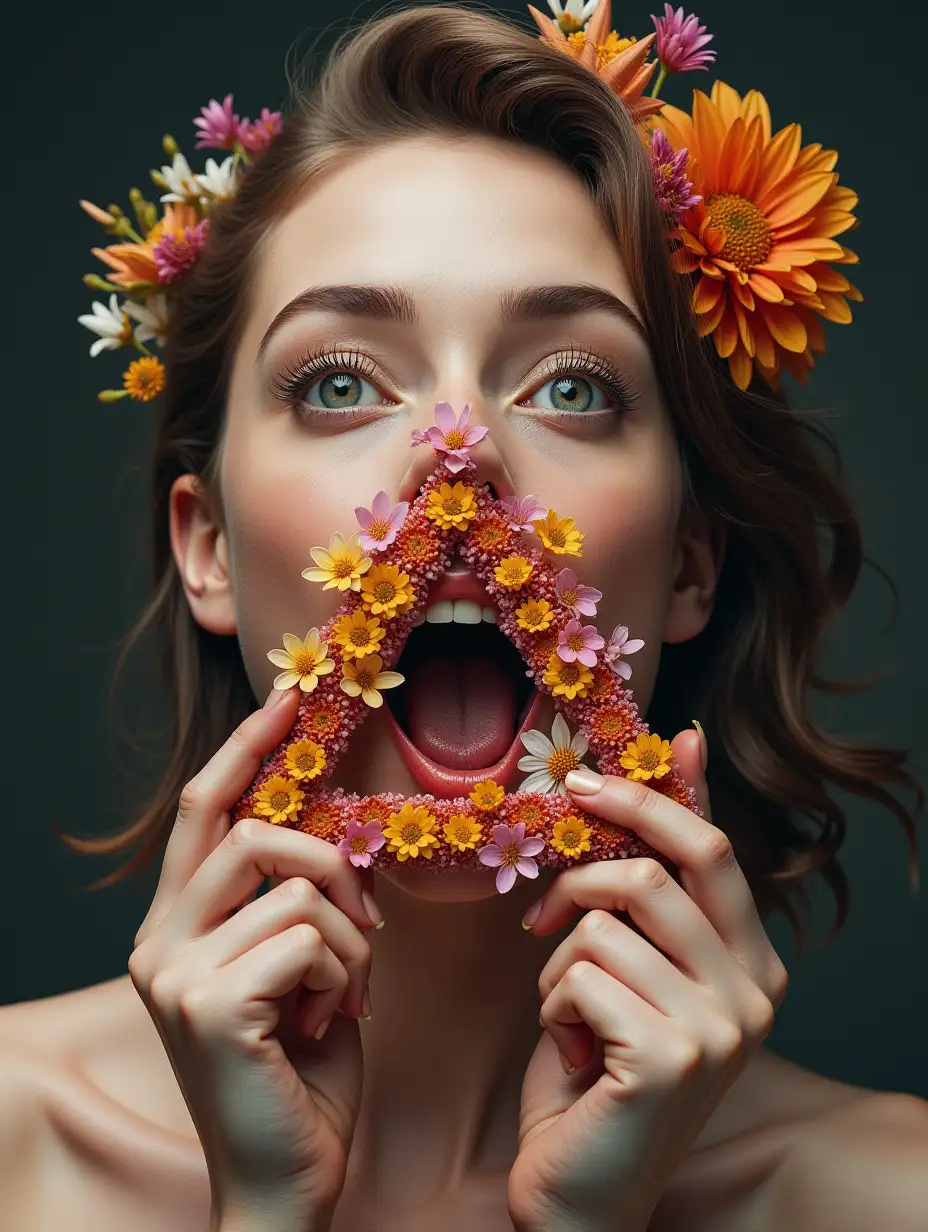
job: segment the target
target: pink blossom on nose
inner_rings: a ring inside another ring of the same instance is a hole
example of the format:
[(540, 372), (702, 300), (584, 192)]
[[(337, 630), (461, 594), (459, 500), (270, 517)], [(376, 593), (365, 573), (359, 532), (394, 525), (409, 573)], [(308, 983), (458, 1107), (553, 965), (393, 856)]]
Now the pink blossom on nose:
[(370, 510), (363, 507), (356, 507), (355, 512), (361, 531), (359, 537), (360, 545), (365, 552), (377, 552), (394, 542), (405, 520), (409, 507), (409, 502), (401, 502), (392, 508), (388, 492), (381, 490), (375, 496)]
[(627, 680), (632, 674), (631, 666), (620, 659), (620, 655), (633, 653), (641, 649), (645, 644), (642, 639), (628, 640), (628, 628), (624, 626), (616, 626), (604, 652), (603, 659), (610, 667), (613, 673)]
[(528, 878), (537, 878), (539, 870), (536, 861), (532, 858), (543, 850), (545, 843), (541, 837), (525, 837), (525, 823), (519, 823), (514, 827), (499, 823), (493, 827), (494, 841), (478, 850), (478, 859), (485, 865), (498, 868), (496, 887), (499, 893), (505, 893), (513, 886), (519, 873)]
[(369, 867), (371, 863), (371, 853), (377, 851), (386, 842), (380, 823), (375, 820), (363, 825), (352, 818), (348, 823), (345, 836), (337, 845), (339, 849), (348, 855), (350, 863), (356, 867)]
[(597, 661), (596, 651), (603, 648), (605, 641), (593, 625), (581, 626), (579, 620), (572, 618), (558, 634), (557, 654), (565, 662), (578, 661), (588, 667), (593, 667)]
[(436, 404), (434, 411), (435, 425), (426, 430), (426, 435), (435, 450), (446, 455), (443, 462), (451, 473), (458, 473), (466, 464), (468, 451), (487, 435), (488, 428), (480, 426), (469, 427), (470, 406), (466, 405), (457, 418), (449, 402), (443, 401)]
[(556, 591), (561, 602), (576, 617), (583, 615), (591, 617), (596, 616), (597, 604), (603, 597), (602, 592), (595, 588), (580, 584), (574, 570), (566, 568), (559, 572), (556, 578)]
[(537, 519), (544, 518), (547, 512), (546, 507), (540, 505), (532, 494), (524, 497), (508, 496), (500, 502), (509, 519), (509, 528), (515, 531), (531, 532), (534, 528), (532, 523)]
[(657, 32), (657, 56), (668, 73), (676, 73), (704, 69), (715, 60), (716, 52), (699, 50), (715, 36), (705, 34), (706, 27), (698, 24), (698, 18), (692, 14), (685, 17), (682, 5), (675, 12), (670, 3), (664, 3), (664, 17), (651, 16)]
[(232, 149), (239, 138), (240, 117), (232, 111), (233, 95), (227, 94), (221, 106), (216, 99), (211, 99), (207, 107), (201, 108), (201, 115), (192, 122), (199, 131), (199, 137), (194, 148), (209, 148)]

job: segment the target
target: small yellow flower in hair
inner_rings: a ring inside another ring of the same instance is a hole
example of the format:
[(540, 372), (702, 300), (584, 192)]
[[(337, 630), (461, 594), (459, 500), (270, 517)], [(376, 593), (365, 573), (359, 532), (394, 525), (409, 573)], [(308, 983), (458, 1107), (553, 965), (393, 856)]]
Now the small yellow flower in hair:
[(429, 491), (426, 515), (443, 530), (453, 529), (465, 530), (476, 513), (476, 506), (474, 502), (474, 489), (457, 480), (453, 486), (444, 481), (438, 490)]
[(451, 849), (462, 851), (475, 848), (476, 844), (483, 836), (483, 826), (474, 819), (465, 814), (453, 814), (443, 828), (444, 835)]
[(359, 591), (361, 576), (371, 567), (372, 559), (363, 554), (358, 534), (346, 540), (338, 531), (331, 536), (328, 549), (317, 547), (312, 548), (310, 554), (318, 567), (303, 570), (302, 575), (306, 580), (324, 582), (323, 589), (337, 588), (341, 591), (350, 590)]
[(302, 740), (288, 746), (285, 758), (285, 764), (288, 771), (295, 780), (311, 779), (317, 777), (322, 771), (326, 764), (326, 754), (324, 749), (314, 741), (308, 740)]
[(491, 779), (476, 783), (473, 790), (469, 793), (469, 797), (480, 811), (491, 811), (498, 807), (505, 795), (504, 788)]
[(341, 616), (334, 625), (333, 632), (334, 641), (343, 647), (343, 659), (360, 658), (375, 653), (386, 632), (378, 617), (367, 617), (363, 609), (359, 607), (352, 613)]
[(399, 612), (409, 609), (415, 597), (415, 588), (411, 585), (409, 576), (395, 565), (389, 564), (375, 564), (360, 581), (363, 607), (375, 615), (382, 614), (385, 619), (390, 619)]
[(285, 690), (298, 684), (302, 692), (310, 692), (316, 688), (319, 678), (334, 671), (334, 661), (328, 657), (328, 643), (320, 640), (319, 629), (311, 628), (304, 639), (288, 632), (283, 635), (284, 649), (276, 649), (267, 653), (268, 658), (274, 665), (285, 669), (274, 679), (274, 688)]
[(516, 555), (504, 558), (494, 570), (496, 580), (504, 587), (508, 589), (520, 589), (532, 574), (534, 566), (526, 557)]
[(403, 805), (399, 813), (391, 813), (383, 832), (389, 844), (389, 850), (394, 853), (400, 862), (422, 855), (430, 859), (433, 853), (432, 848), (439, 846), (438, 839), (432, 832), (436, 823), (436, 819), (425, 806), (414, 806), (408, 803)]
[(535, 529), (545, 548), (559, 555), (582, 556), (582, 545), (585, 535), (575, 529), (574, 518), (559, 518), (556, 510), (549, 509), (545, 518), (533, 521)]
[(670, 742), (663, 740), (657, 734), (641, 732), (635, 741), (628, 743), (626, 750), (620, 759), (621, 766), (631, 772), (626, 776), (633, 780), (648, 780), (652, 778), (661, 778), (670, 771), (674, 754)]
[(578, 660), (566, 663), (556, 652), (550, 658), (543, 676), (544, 683), (550, 685), (555, 696), (562, 695), (572, 700), (577, 695), (582, 697), (586, 696), (588, 687), (593, 681), (593, 672)]
[(590, 851), (591, 845), (589, 840), (592, 832), (576, 815), (571, 814), (564, 819), (557, 821), (554, 825), (551, 846), (570, 858), (578, 859), (583, 851)]
[(146, 356), (133, 361), (124, 374), (123, 381), (124, 388), (133, 400), (147, 402), (153, 399), (163, 390), (166, 380), (165, 367), (156, 356)]
[(518, 627), (532, 633), (540, 632), (549, 628), (553, 619), (553, 610), (550, 603), (544, 599), (539, 600), (532, 598), (515, 610)]
[(297, 783), (280, 775), (274, 775), (260, 788), (255, 793), (253, 807), (255, 813), (263, 817), (272, 824), (280, 824), (292, 818), (299, 810), (305, 797)]

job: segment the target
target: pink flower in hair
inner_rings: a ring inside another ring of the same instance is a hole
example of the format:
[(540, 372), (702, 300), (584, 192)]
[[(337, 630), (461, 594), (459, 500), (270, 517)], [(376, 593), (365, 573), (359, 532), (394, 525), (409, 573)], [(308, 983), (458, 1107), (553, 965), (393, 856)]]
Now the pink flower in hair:
[(528, 878), (537, 878), (539, 870), (534, 857), (544, 849), (545, 841), (539, 837), (525, 838), (525, 822), (520, 822), (514, 828), (502, 823), (493, 827), (494, 841), (478, 850), (477, 854), (481, 863), (491, 867), (497, 867), (496, 889), (503, 894), (512, 888), (519, 873)]
[(580, 584), (574, 570), (566, 568), (559, 572), (556, 578), (556, 590), (560, 602), (569, 609), (575, 618), (583, 615), (591, 617), (596, 616), (597, 604), (603, 597), (602, 592), (595, 588)]
[(632, 670), (630, 665), (622, 660), (620, 656), (636, 652), (644, 646), (645, 642), (641, 639), (628, 640), (628, 628), (624, 626), (616, 626), (604, 652), (603, 659), (610, 667), (613, 673), (627, 680), (631, 676)]
[(355, 514), (362, 529), (359, 536), (360, 544), (364, 551), (373, 553), (381, 550), (394, 542), (408, 512), (409, 502), (401, 502), (392, 508), (388, 492), (381, 490), (375, 496), (370, 510), (363, 507), (355, 507)]
[(539, 504), (532, 494), (521, 498), (514, 496), (507, 497), (502, 500), (501, 504), (509, 519), (509, 527), (515, 531), (530, 532), (534, 530), (533, 521), (544, 518), (547, 512), (547, 508)]
[(556, 650), (559, 657), (566, 663), (577, 661), (588, 667), (593, 667), (597, 661), (596, 651), (604, 648), (605, 642), (594, 625), (581, 626), (579, 620), (571, 619), (559, 633)]
[(346, 835), (337, 845), (339, 850), (347, 854), (351, 864), (356, 867), (369, 867), (371, 863), (371, 853), (377, 851), (386, 841), (382, 831), (381, 823), (375, 820), (363, 825), (352, 818), (347, 824)]
[(257, 155), (263, 153), (282, 129), (282, 113), (278, 111), (272, 112), (265, 106), (262, 110), (260, 117), (253, 121), (247, 118), (242, 121), (239, 131), (238, 138), (242, 145), (250, 154)]
[(192, 122), (199, 131), (199, 136), (195, 148), (208, 148), (233, 149), (236, 141), (240, 140), (240, 117), (232, 111), (233, 94), (227, 94), (221, 106), (216, 99), (211, 99), (207, 107), (201, 108), (201, 115)]
[(467, 461), (468, 451), (487, 435), (488, 429), (482, 426), (469, 426), (470, 408), (467, 404), (457, 418), (449, 402), (443, 401), (436, 404), (434, 411), (435, 425), (426, 430), (426, 435), (435, 450), (446, 455), (444, 459), (445, 465), (450, 472), (456, 473), (463, 469)]
[(662, 131), (654, 130), (649, 157), (656, 198), (666, 220), (674, 225), (678, 223), (683, 212), (702, 201), (702, 195), (692, 193), (693, 185), (686, 177), (688, 151), (686, 147), (676, 152)]
[(170, 284), (184, 277), (195, 265), (205, 243), (209, 228), (209, 219), (205, 218), (194, 226), (186, 226), (181, 234), (171, 233), (164, 234), (152, 251), (153, 258), (158, 270), (158, 282), (164, 284)]
[(700, 50), (715, 36), (705, 34), (706, 26), (699, 25), (697, 16), (691, 14), (685, 17), (682, 5), (675, 12), (670, 3), (664, 3), (664, 17), (651, 16), (657, 32), (657, 54), (665, 70), (670, 73), (675, 73), (706, 69), (716, 58), (715, 51)]

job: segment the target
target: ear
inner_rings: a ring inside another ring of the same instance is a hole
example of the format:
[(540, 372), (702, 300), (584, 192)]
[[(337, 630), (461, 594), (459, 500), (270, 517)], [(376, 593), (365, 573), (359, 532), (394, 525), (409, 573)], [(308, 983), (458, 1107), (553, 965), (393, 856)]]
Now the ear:
[(685, 642), (697, 636), (706, 626), (713, 610), (718, 582), (724, 561), (726, 545), (726, 532), (724, 524), (716, 518), (709, 518), (701, 510), (690, 507), (681, 518), (675, 554), (675, 574), (665, 620), (663, 641), (669, 643)]
[(234, 635), (238, 629), (229, 571), (227, 540), (207, 492), (196, 476), (185, 473), (173, 483), (170, 495), (170, 537), (173, 554), (191, 612), (198, 624), (208, 631), (220, 635)]

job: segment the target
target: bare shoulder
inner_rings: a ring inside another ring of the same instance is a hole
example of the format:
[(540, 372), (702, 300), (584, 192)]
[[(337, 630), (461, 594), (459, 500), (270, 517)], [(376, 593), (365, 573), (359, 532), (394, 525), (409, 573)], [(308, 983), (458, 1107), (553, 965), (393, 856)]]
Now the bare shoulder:
[(880, 1092), (848, 1087), (857, 1094), (804, 1123), (782, 1163), (770, 1193), (768, 1232), (818, 1232), (823, 1228), (839, 1228), (844, 1232), (924, 1232), (928, 1215), (928, 1101), (902, 1092)]

